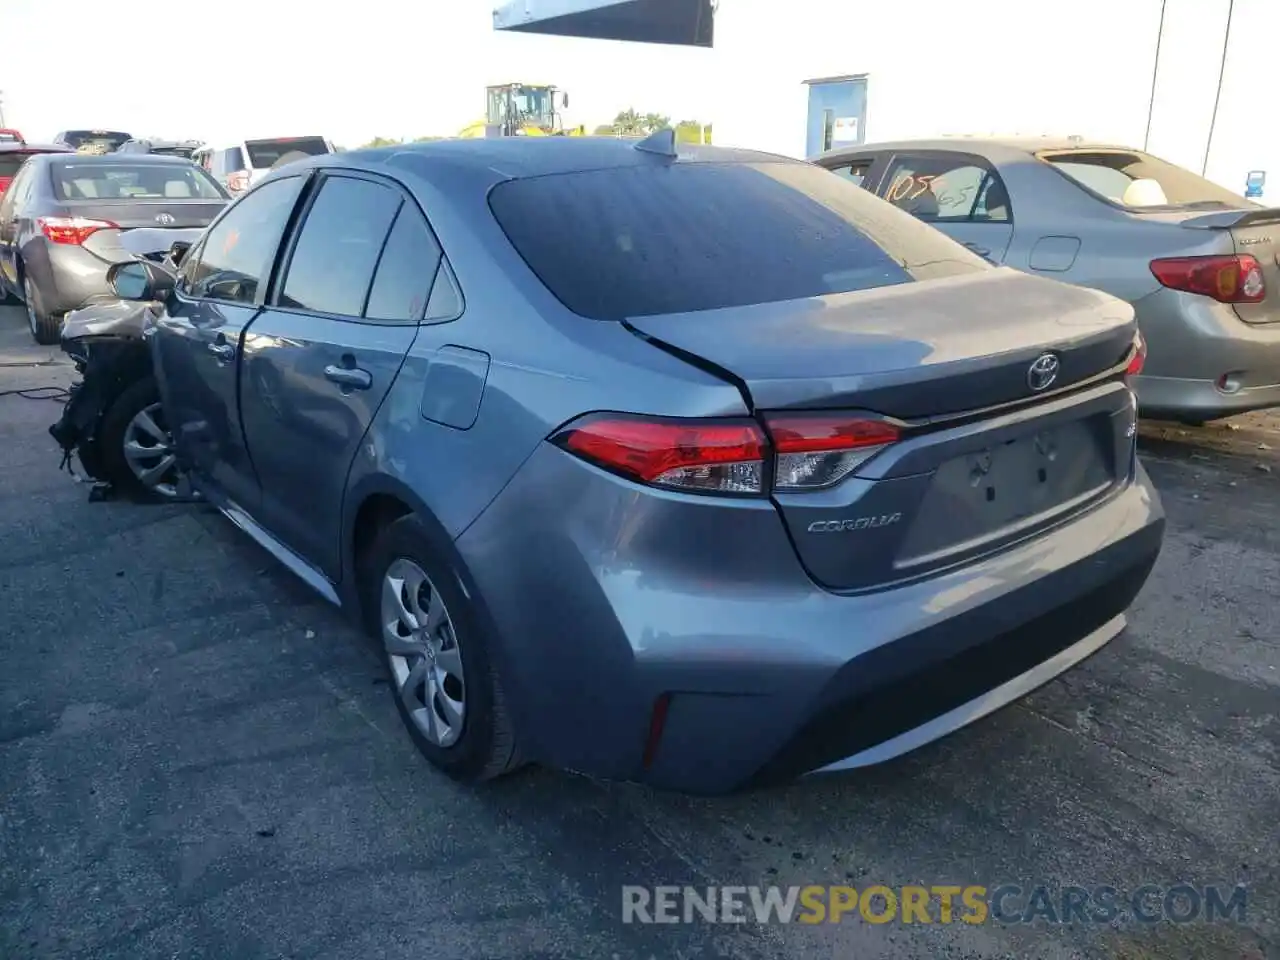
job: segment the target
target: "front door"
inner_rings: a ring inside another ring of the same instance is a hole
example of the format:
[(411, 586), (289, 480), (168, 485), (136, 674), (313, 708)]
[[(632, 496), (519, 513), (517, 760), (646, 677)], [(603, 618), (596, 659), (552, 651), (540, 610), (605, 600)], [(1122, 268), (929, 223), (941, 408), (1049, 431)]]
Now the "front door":
[(829, 81), (813, 81), (809, 83), (809, 96), (806, 141), (806, 158), (812, 159), (831, 149), (854, 146), (865, 142), (866, 102), (866, 78), (855, 78)]
[(324, 175), (295, 235), (269, 305), (250, 327), (245, 338), (240, 400), (246, 443), (262, 482), (260, 523), (334, 582), (340, 577), (342, 499), (351, 463), (418, 332), (441, 253), (415, 204), (392, 182), (345, 173)]
[(998, 173), (982, 158), (970, 154), (937, 151), (894, 155), (879, 186), (880, 195), (894, 205), (931, 224), (982, 257), (996, 264), (1002, 263), (1012, 236), (1012, 209), (1006, 188)]
[(240, 425), (237, 383), (244, 331), (259, 313), (278, 248), (305, 182), (301, 176), (271, 182), (229, 209), (184, 261), (181, 280), (157, 328), (153, 343), (161, 392), (177, 450), (202, 488), (253, 513), (259, 498), (258, 480), (246, 449)]

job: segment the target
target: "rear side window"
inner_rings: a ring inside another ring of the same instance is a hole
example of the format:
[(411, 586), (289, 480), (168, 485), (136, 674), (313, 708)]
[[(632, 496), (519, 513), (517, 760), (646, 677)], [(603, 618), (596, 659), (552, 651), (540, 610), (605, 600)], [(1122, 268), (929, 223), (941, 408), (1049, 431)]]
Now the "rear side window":
[(216, 200), (226, 199), (226, 194), (206, 173), (194, 165), (146, 162), (144, 157), (136, 163), (74, 161), (55, 164), (53, 171), (54, 194), (61, 200), (126, 200), (183, 199)]
[(918, 218), (932, 222), (1004, 222), (1010, 219), (1009, 201), (1003, 183), (994, 171), (968, 157), (906, 157), (896, 157), (888, 173), (883, 194), (889, 202)]
[(401, 202), (401, 196), (392, 189), (370, 181), (344, 177), (330, 177), (325, 180), (307, 215), (290, 259), (279, 306), (341, 316), (358, 317), (362, 315), (376, 266)]
[(1256, 205), (1192, 172), (1138, 151), (1072, 151), (1056, 154), (1041, 154), (1040, 158), (1077, 183), (1111, 202), (1134, 209), (1148, 207), (1186, 209), (1246, 209)]
[(583, 316), (601, 320), (715, 309), (820, 296), (987, 270), (991, 266), (955, 242), (819, 166), (793, 162), (754, 163), (660, 163), (507, 181), (490, 191), (490, 207), (509, 240), (545, 285), (570, 309)]
[(364, 315), (366, 319), (381, 321), (415, 322), (422, 321), (442, 253), (419, 213), (406, 202), (397, 216), (379, 260)]
[(327, 144), (323, 138), (310, 137), (306, 138), (287, 138), (246, 141), (245, 145), (252, 169), (269, 169), (283, 156), (290, 153), (300, 153), (310, 156), (324, 155), (330, 152)]

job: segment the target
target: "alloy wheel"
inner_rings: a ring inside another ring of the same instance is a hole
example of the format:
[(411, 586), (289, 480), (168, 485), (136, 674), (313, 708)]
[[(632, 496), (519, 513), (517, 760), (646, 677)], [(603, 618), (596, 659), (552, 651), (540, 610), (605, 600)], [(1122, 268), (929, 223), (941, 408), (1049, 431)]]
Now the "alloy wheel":
[(466, 709), (462, 659), (454, 626), (443, 597), (422, 568), (412, 560), (399, 558), (390, 565), (383, 578), (380, 603), (382, 636), (396, 686), (396, 691), (418, 731), (431, 743), (441, 747), (451, 747), (462, 735)]
[(123, 449), (125, 461), (140, 484), (146, 489), (163, 498), (177, 497), (178, 473), (170, 436), (166, 426), (162, 404), (157, 402), (149, 405), (135, 415), (124, 430)]

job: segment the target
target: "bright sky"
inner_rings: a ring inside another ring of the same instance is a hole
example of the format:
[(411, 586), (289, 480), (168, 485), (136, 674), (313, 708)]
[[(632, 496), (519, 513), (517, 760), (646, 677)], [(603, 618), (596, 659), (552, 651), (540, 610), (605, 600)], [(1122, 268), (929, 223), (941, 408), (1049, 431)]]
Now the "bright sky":
[(134, 9), (97, 0), (0, 0), (0, 85), (6, 122), (36, 141), (68, 128), (111, 128), (137, 135), (218, 141), (277, 135), (323, 135), (348, 148), (378, 136), (452, 135), (483, 116), (485, 85), (513, 81), (552, 84), (570, 93), (566, 122), (596, 126), (627, 107), (670, 115), (673, 120), (705, 118), (709, 114), (715, 51), (494, 32), (491, 17), (498, 0), (360, 0), (350, 5), (281, 0), (137, 4)]

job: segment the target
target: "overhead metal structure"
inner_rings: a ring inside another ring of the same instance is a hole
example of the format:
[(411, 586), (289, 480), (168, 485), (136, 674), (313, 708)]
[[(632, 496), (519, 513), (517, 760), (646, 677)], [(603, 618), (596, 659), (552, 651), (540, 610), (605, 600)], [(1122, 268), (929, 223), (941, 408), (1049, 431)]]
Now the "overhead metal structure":
[(714, 15), (718, 0), (510, 0), (493, 13), (494, 30), (708, 48), (713, 47)]

